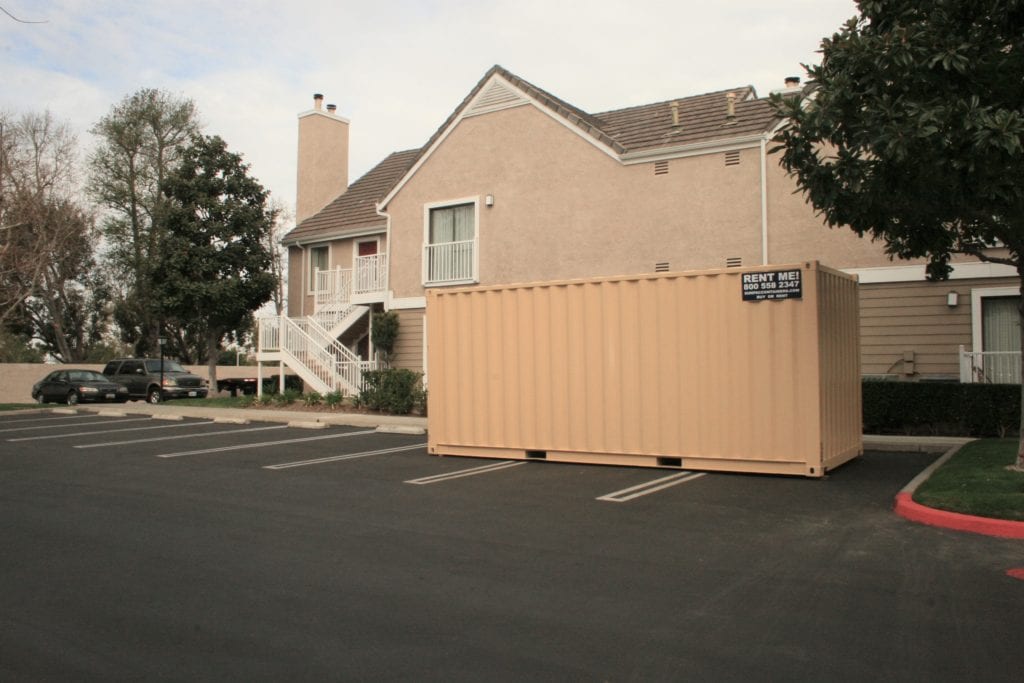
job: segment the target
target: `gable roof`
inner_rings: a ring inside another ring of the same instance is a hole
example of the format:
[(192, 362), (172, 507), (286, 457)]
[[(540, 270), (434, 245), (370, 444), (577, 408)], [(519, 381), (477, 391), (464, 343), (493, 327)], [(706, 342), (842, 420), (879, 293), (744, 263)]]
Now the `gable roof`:
[[(283, 242), (308, 241), (307, 237), (332, 237), (387, 223), (376, 211), (376, 204), (390, 199), (462, 117), (529, 102), (543, 108), (551, 115), (611, 155), (621, 160), (663, 150), (667, 153), (689, 145), (722, 142), (764, 134), (781, 121), (767, 99), (758, 99), (754, 88), (749, 85), (667, 101), (590, 114), (537, 87), (496, 64), (487, 72), (421, 148), (394, 153), (349, 187), (347, 191), (318, 213), (307, 219), (284, 238)], [(729, 119), (726, 115), (728, 94), (735, 95), (735, 116)], [(672, 103), (678, 105), (679, 125), (673, 124)], [(505, 85), (512, 86), (516, 92), (509, 92)], [(491, 93), (484, 88), (503, 91)], [(495, 81), (502, 85), (494, 89)]]
[(282, 239), (283, 245), (341, 236), (346, 233), (386, 226), (386, 219), (376, 212), (376, 205), (405, 173), (420, 151), (420, 149), (394, 152), (349, 186), (346, 192), (342, 194), (317, 213), (303, 221)]

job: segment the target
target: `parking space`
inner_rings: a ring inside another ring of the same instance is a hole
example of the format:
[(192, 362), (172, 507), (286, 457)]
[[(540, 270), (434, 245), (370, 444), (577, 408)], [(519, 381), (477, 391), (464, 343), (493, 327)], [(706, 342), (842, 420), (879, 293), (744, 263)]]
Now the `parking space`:
[(1019, 544), (916, 526), (890, 513), (893, 495), (936, 456), (918, 453), (868, 453), (822, 480), (427, 456), (423, 435), (389, 434), (351, 426), (312, 430), (267, 423), (225, 424), (190, 418), (175, 423), (131, 414), (125, 416), (0, 414), (0, 541), (5, 558), (0, 564), (0, 679), (215, 678), (279, 679), (300, 672), (309, 679), (372, 678), (659, 680), (871, 680), (883, 669), (888, 680), (1012, 680), (1024, 663), (1014, 625), (1024, 606), (1022, 584), (1004, 573), (1024, 563)]
[[(114, 410), (83, 414), (61, 409), (59, 415), (48, 411), (30, 416), (0, 416), (0, 438), (6, 445), (5, 450), (49, 454), (54, 457), (105, 456), (138, 458), (218, 460), (216, 467), (255, 467), (277, 472), (345, 463), (366, 458), (401, 455), (424, 456), (426, 437), (383, 433), (368, 428), (338, 427), (322, 430), (297, 428), (278, 423), (237, 424), (198, 418), (171, 420)], [(548, 467), (545, 479), (555, 470), (612, 473), (615, 477), (594, 476), (594, 488), (588, 489), (584, 497), (607, 502), (628, 502), (700, 478), (705, 474), (684, 471), (667, 474), (661, 470), (567, 466), (474, 458), (389, 458), (384, 473), (365, 469), (340, 472), (341, 477), (365, 476), (417, 486), (466, 484), (465, 478), (492, 475), (523, 466)], [(332, 476), (322, 471), (316, 474), (320, 478)], [(517, 480), (530, 487), (529, 478)]]

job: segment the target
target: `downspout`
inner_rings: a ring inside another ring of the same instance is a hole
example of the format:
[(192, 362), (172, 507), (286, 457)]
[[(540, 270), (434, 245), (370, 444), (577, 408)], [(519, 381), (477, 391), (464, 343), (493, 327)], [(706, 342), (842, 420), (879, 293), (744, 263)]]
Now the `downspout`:
[(769, 264), (768, 241), (768, 220), (767, 197), (767, 179), (766, 175), (767, 167), (767, 148), (768, 136), (766, 134), (761, 137), (760, 144), (760, 192), (761, 216), (762, 265)]
[(379, 203), (375, 203), (375, 210), (376, 214), (386, 219), (386, 245), (385, 252), (387, 260), (387, 286), (385, 292), (385, 298), (384, 305), (385, 311), (390, 310), (391, 306), (392, 292), (390, 274), (392, 270), (392, 259), (391, 255), (392, 245), (391, 220), (390, 214), (383, 212), (382, 207)]
[(305, 305), (307, 296), (308, 276), (306, 269), (307, 261), (306, 247), (299, 243), (297, 243), (301, 253), (301, 266), (300, 271), (301, 275), (300, 286), (300, 317), (305, 317)]

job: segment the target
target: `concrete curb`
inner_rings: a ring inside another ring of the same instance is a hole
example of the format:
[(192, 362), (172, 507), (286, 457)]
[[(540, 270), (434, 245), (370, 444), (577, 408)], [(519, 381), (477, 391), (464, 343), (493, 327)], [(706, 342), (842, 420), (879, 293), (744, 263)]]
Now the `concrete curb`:
[(942, 528), (1003, 538), (1024, 539), (1024, 522), (988, 518), (936, 509), (917, 503), (913, 499), (914, 492), (939, 468), (962, 448), (963, 443), (948, 449), (941, 457), (920, 473), (896, 495), (894, 509), (895, 513), (910, 521)]
[[(215, 408), (176, 406), (172, 402), (155, 405), (139, 402), (119, 406), (118, 409), (133, 414), (149, 415), (157, 419), (180, 420), (186, 417), (244, 424), (255, 421), (280, 423), (315, 429), (331, 426), (347, 426), (389, 430), (421, 430), (414, 433), (426, 433), (427, 419), (423, 417), (394, 416), (357, 413), (319, 413), (302, 411), (272, 410), (249, 408)], [(79, 410), (89, 412), (99, 412), (108, 408), (78, 405)]]

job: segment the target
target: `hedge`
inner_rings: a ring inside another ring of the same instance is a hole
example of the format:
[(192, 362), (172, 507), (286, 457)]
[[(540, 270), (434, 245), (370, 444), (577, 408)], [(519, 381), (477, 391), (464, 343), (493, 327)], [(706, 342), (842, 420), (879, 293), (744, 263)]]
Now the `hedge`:
[(1001, 437), (1018, 434), (1021, 416), (1021, 385), (997, 384), (973, 384), (863, 380), (863, 427), (865, 433), (874, 434), (985, 436)]

